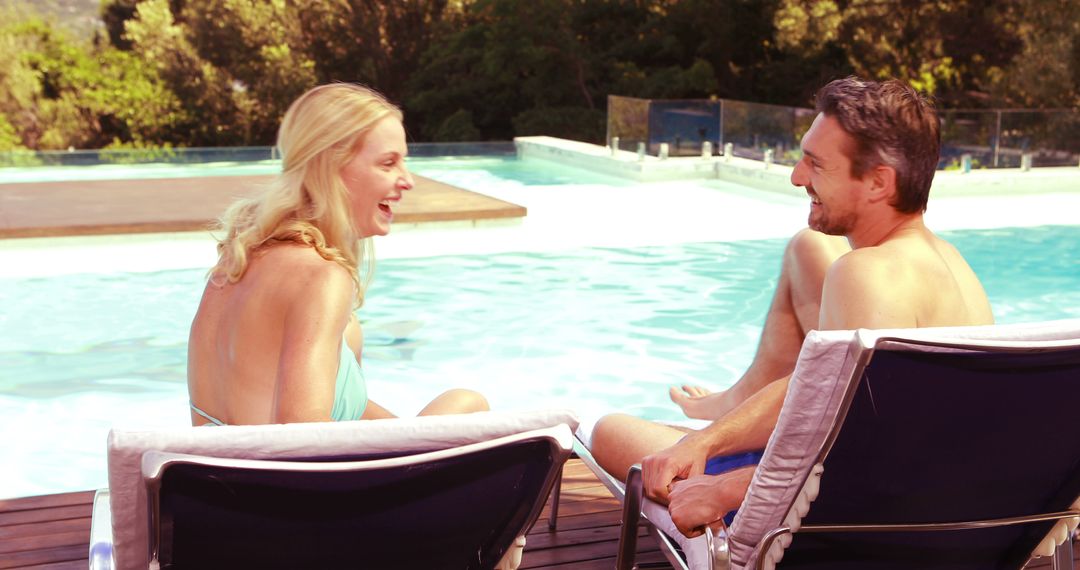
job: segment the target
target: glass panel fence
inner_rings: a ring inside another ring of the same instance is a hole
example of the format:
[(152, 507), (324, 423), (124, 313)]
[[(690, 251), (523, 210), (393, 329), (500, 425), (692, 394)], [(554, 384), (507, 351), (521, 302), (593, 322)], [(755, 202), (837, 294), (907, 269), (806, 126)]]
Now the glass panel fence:
[[(653, 100), (608, 96), (608, 143), (617, 141), (620, 149), (634, 151), (640, 149), (650, 155), (659, 156), (661, 143), (668, 143), (668, 156), (697, 156), (702, 154), (704, 143), (708, 142), (714, 155), (722, 154), (726, 144), (730, 144), (733, 156), (762, 160), (769, 154), (774, 163), (793, 165), (800, 158), (799, 141), (810, 125), (816, 113), (811, 109), (727, 100)], [(942, 148), (939, 169), (962, 168), (965, 155), (970, 157), (970, 168), (1015, 168), (1024, 165), (1025, 154), (1031, 167), (1080, 165), (1080, 110), (945, 110), (940, 113), (942, 122)]]
[(1032, 154), (1032, 166), (1080, 166), (1080, 112), (1067, 110), (1058, 111), (1003, 111), (999, 113), (1001, 117), (999, 159), (1000, 167), (1013, 167), (1019, 165), (1023, 153)]
[(767, 152), (772, 151), (772, 161), (779, 164), (794, 165), (801, 157), (799, 142), (802, 136), (809, 128), (815, 114), (811, 109), (727, 100), (723, 100), (723, 110), (722, 137), (724, 142), (732, 144), (733, 156), (763, 161)]
[(627, 97), (609, 96), (607, 116), (607, 138), (608, 144), (622, 150), (637, 151), (639, 145), (647, 145), (649, 126), (649, 100)]

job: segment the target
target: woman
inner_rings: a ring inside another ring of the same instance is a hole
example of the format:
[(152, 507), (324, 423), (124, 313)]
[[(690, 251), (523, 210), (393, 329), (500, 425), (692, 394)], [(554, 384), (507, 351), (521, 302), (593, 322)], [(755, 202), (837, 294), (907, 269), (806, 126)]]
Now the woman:
[[(286, 113), (278, 134), (278, 148), (282, 157), (282, 172), (260, 196), (235, 203), (221, 219), (225, 236), (218, 244), (219, 260), (212, 270), (191, 329), (188, 360), (188, 380), (192, 425), (255, 424), (388, 418), (395, 416), (368, 398), (359, 364), (363, 334), (352, 311), (363, 303), (366, 282), (359, 278), (359, 266), (366, 256), (370, 276), (370, 236), (388, 234), (395, 205), (414, 184), (404, 162), (407, 150), (401, 112), (375, 91), (349, 83), (318, 86), (299, 97)], [(439, 396), (421, 411), (421, 415), (482, 411), (489, 407), (482, 395), (466, 390), (451, 390)]]

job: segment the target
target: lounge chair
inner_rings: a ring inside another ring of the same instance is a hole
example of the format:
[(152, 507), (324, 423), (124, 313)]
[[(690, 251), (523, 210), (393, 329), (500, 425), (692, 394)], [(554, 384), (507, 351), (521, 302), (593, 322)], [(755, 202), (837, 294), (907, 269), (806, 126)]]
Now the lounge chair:
[[(733, 524), (717, 540), (685, 538), (676, 531), (663, 507), (647, 500), (639, 512), (640, 474), (630, 469), (623, 529), (636, 529), (640, 512), (665, 547), (683, 552), (668, 554), (673, 566), (685, 568), (920, 568), (1022, 568), (1032, 556), (1052, 556), (1055, 568), (1073, 568), (1070, 537), (1080, 516), (1080, 437), (1076, 436), (1080, 400), (1080, 319), (1036, 324), (925, 329), (812, 332), (804, 342), (778, 423)], [(619, 553), (620, 569), (632, 566), (635, 534), (624, 531)]]
[(191, 568), (230, 567), (289, 568), (389, 567), (400, 568), (517, 568), (526, 532), (533, 525), (569, 453), (577, 417), (565, 409), (535, 412), (477, 414), (358, 422), (182, 428), (149, 432), (113, 431), (109, 439), (109, 487), (96, 497), (90, 551), (91, 567), (141, 568), (154, 567)]

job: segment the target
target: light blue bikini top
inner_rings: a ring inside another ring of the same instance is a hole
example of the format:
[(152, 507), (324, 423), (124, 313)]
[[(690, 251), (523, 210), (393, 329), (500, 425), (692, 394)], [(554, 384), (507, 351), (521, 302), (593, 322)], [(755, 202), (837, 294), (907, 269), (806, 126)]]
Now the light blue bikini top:
[[(367, 403), (366, 383), (361, 368), (354, 355), (343, 337), (341, 345), (341, 352), (335, 384), (335, 394), (331, 416), (334, 421), (348, 421), (361, 419)], [(203, 425), (226, 425), (225, 423), (201, 410), (193, 402), (189, 402), (191, 410), (211, 423)]]

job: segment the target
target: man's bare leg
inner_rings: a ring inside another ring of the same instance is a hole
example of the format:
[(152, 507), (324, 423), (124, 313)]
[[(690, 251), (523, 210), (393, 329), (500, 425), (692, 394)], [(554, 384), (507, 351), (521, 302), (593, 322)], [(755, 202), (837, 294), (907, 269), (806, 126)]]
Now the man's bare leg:
[(624, 414), (610, 414), (602, 418), (594, 427), (590, 444), (594, 457), (603, 469), (624, 482), (630, 466), (641, 461), (644, 457), (671, 447), (686, 435), (686, 431), (676, 427), (655, 423), (651, 421)]
[(670, 397), (691, 418), (714, 420), (719, 418), (770, 382), (788, 375), (793, 371), (804, 338), (809, 330), (817, 328), (820, 309), (822, 287), (827, 269), (838, 257), (851, 250), (845, 238), (827, 235), (804, 228), (789, 241), (784, 253), (781, 272), (753, 361), (742, 377), (728, 390), (712, 393), (696, 385), (670, 389)]

